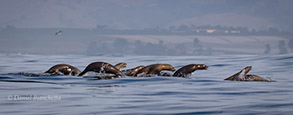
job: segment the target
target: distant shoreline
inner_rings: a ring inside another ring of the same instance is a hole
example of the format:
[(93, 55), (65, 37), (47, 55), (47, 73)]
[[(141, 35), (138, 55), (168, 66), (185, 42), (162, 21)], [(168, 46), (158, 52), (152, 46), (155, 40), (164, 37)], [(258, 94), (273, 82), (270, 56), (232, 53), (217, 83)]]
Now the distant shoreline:
[(27, 33), (34, 32), (54, 32), (62, 30), (62, 31), (71, 33), (77, 31), (84, 33), (100, 35), (180, 35), (178, 36), (186, 35), (190, 35), (211, 36), (260, 36), (282, 36), (284, 35), (293, 36), (293, 32), (288, 32), (273, 30), (275, 31), (269, 30), (250, 31), (246, 30), (241, 32), (240, 30), (227, 30), (205, 29), (200, 29), (200, 33), (198, 29), (186, 30), (178, 30), (158, 29), (149, 28), (143, 29), (122, 29), (124, 30), (118, 29), (109, 29), (89, 28), (17, 28), (13, 26), (11, 27), (7, 27), (0, 30), (0, 33), (5, 33), (11, 31), (17, 32), (18, 31), (22, 31)]
[[(80, 54), (87, 55), (112, 54), (127, 54), (150, 55), (206, 55), (237, 54), (255, 54), (260, 55), (264, 54), (267, 44), (270, 47), (269, 54), (279, 54), (279, 47), (278, 45), (279, 41), (284, 41), (284, 48), (287, 52), (291, 51), (287, 45), (289, 40), (293, 39), (293, 35), (219, 35), (185, 35), (172, 34), (165, 35), (161, 34), (155, 35), (129, 33), (129, 34), (123, 32), (114, 34), (107, 33), (101, 34), (96, 32), (99, 30), (89, 29), (58, 29), (54, 28), (38, 29), (13, 28), (0, 31), (0, 52), (10, 53), (11, 52), (15, 53), (44, 54)], [(55, 35), (56, 32), (62, 30), (62, 35)]]

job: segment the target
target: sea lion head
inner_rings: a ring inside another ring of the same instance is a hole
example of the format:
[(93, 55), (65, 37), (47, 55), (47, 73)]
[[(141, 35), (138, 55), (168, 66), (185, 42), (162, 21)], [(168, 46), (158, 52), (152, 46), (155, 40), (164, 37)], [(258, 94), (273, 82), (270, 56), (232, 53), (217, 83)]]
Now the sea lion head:
[(127, 64), (122, 62), (117, 64), (114, 66), (118, 69), (124, 68), (128, 65)]
[(244, 68), (244, 75), (246, 75), (252, 68), (252, 66), (248, 66)]

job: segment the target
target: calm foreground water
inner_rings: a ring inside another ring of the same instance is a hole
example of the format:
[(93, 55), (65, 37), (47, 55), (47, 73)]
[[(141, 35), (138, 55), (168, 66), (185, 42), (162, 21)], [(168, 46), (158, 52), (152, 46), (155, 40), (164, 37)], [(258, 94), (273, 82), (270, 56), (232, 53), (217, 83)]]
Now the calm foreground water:
[[(259, 56), (241, 55), (243, 56), (176, 56), (132, 56), (114, 55), (92, 56), (71, 55), (57, 56), (28, 55), (8, 54), (0, 54), (0, 114), (66, 114), (169, 114), (228, 114), (232, 115), (237, 114), (293, 114), (293, 55)], [(167, 77), (161, 77), (135, 78), (124, 76), (122, 78), (110, 80), (94, 80), (91, 78), (84, 78), (72, 76), (51, 76), (29, 77), (19, 74), (19, 72), (30, 73), (40, 73), (45, 71), (55, 64), (64, 63), (70, 64), (77, 67), (82, 70), (90, 63), (96, 61), (104, 61), (113, 64), (124, 62), (128, 64), (127, 68), (131, 68), (140, 65), (146, 65), (156, 63), (166, 63), (171, 64), (177, 69), (185, 65), (193, 63), (198, 64), (205, 64), (209, 65), (209, 69), (194, 72), (190, 79), (185, 78)], [(224, 81), (223, 79), (239, 71), (250, 64), (253, 68), (250, 74), (256, 74), (265, 77), (269, 77), (277, 82), (246, 82)]]

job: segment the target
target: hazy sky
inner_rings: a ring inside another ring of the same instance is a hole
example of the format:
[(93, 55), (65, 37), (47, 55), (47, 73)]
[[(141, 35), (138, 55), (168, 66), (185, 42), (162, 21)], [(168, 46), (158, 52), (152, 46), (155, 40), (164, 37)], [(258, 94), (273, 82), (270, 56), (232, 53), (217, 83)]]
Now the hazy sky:
[(177, 25), (184, 24), (189, 25), (193, 24), (198, 25), (206, 25), (204, 24), (231, 26), (244, 26), (257, 29), (261, 28), (274, 27), (282, 29), (293, 29), (293, 0), (0, 0), (0, 27), (4, 27), (7, 25), (13, 25), (17, 27), (41, 28), (45, 27), (62, 28), (94, 28), (98, 25), (107, 25), (112, 28), (138, 28), (157, 27), (166, 28), (171, 25)]

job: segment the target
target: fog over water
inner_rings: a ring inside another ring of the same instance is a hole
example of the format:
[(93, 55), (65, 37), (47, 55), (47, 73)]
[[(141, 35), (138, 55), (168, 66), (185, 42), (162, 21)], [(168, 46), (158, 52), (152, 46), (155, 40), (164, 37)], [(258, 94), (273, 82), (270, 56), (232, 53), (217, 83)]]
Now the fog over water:
[(124, 29), (128, 28), (137, 29), (155, 27), (167, 27), (173, 25), (178, 25), (182, 24), (191, 25), (206, 25), (204, 24), (231, 26), (243, 26), (256, 29), (271, 27), (277, 27), (281, 29), (292, 29), (292, 17), (293, 10), (291, 0), (208, 0), (183, 0), (185, 1), (175, 0), (162, 1), (160, 0), (109, 0), (69, 0), (71, 1), (63, 0), (1, 0), (0, 9), (0, 26), (4, 27), (7, 25), (14, 25), (18, 27), (35, 28), (49, 28), (96, 28), (97, 25), (106, 25), (113, 28), (119, 28)]
[(101, 55), (106, 53), (113, 54), (158, 55), (207, 55), (230, 54), (283, 54), (292, 52), (292, 36), (293, 24), (291, 20), (293, 19), (293, 9), (290, 4), (292, 4), (292, 0), (183, 0), (185, 1), (173, 0), (164, 1), (156, 0), (99, 0), (97, 1), (87, 0), (0, 0), (0, 52), (4, 53), (43, 54), (74, 54)]

